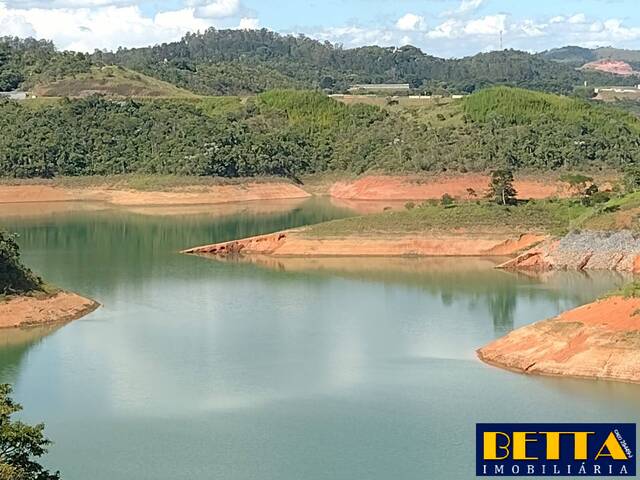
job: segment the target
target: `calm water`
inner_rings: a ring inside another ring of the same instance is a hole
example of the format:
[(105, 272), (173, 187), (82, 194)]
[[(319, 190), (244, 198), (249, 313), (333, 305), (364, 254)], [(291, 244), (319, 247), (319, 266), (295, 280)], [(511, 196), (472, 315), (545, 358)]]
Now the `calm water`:
[(568, 272), (535, 277), (493, 270), (490, 260), (410, 259), (278, 260), (260, 264), (221, 262), (176, 254), (179, 249), (346, 215), (346, 211), (311, 202), (285, 212), (256, 214), (241, 209), (230, 217), (197, 214), (160, 217), (115, 211), (55, 212), (26, 219), (5, 208), (3, 225), (20, 233), (25, 260), (52, 282), (101, 301), (103, 307), (88, 317), (59, 329), (0, 334), (0, 381), (14, 383), (28, 421), (44, 421), (55, 444), (47, 461), (69, 480), (170, 479), (352, 480), (367, 479), (468, 479), (474, 476), (474, 423), (479, 422), (539, 421), (548, 422), (640, 421), (640, 388), (631, 385), (526, 377), (487, 367), (475, 359), (474, 349), (514, 328), (588, 301), (619, 284), (623, 278), (614, 274), (586, 275)]

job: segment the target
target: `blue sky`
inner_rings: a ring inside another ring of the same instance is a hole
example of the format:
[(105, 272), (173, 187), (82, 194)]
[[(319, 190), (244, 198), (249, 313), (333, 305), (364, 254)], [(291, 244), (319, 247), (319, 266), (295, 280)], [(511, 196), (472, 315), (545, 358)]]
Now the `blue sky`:
[(32, 36), (51, 39), (61, 48), (88, 51), (98, 48), (114, 49), (118, 46), (140, 46), (179, 39), (184, 33), (209, 28), (266, 28), (286, 34), (304, 33), (315, 38), (340, 43), (347, 47), (371, 44), (386, 46), (412, 44), (429, 53), (445, 57), (456, 57), (499, 48), (501, 30), (504, 47), (535, 51), (571, 44), (590, 47), (611, 45), (624, 48), (640, 48), (640, 9), (636, 0), (521, 0), (312, 0), (295, 2), (282, 0), (156, 0), (141, 2), (127, 0), (0, 0), (0, 35)]

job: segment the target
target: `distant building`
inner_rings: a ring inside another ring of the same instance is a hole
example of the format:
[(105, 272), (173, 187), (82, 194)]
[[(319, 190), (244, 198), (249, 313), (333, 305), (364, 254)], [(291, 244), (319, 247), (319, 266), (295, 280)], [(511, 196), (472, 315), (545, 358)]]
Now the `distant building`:
[(373, 92), (380, 91), (389, 92), (410, 91), (411, 89), (410, 84), (354, 84), (349, 89), (350, 92)]
[(594, 88), (594, 92), (597, 94), (601, 92), (628, 93), (640, 94), (640, 85), (635, 86), (614, 86), (598, 87)]
[(15, 91), (11, 91), (13, 92), (0, 92), (0, 97), (3, 98), (8, 98), (12, 100), (25, 100), (29, 97), (28, 96), (27, 92)]

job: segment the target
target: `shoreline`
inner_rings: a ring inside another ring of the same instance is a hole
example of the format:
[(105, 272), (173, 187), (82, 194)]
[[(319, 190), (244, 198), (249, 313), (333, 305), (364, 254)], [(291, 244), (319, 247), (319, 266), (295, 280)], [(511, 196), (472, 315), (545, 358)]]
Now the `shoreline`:
[[(417, 202), (440, 199), (447, 194), (459, 200), (474, 200), (483, 197), (491, 177), (486, 173), (430, 174), (369, 174), (357, 177), (344, 173), (303, 176), (303, 184), (298, 185), (285, 178), (275, 177), (238, 178), (188, 177), (153, 175), (121, 175), (102, 177), (62, 177), (54, 179), (0, 179), (0, 204), (7, 203), (90, 201), (103, 202), (123, 206), (150, 206), (212, 204), (221, 204), (260, 200), (274, 200), (308, 198), (314, 196), (325, 196), (346, 205), (353, 204), (364, 208), (363, 214), (378, 210), (379, 205), (366, 206), (366, 202), (390, 202), (398, 206), (407, 201)], [(556, 175), (545, 177), (528, 173), (523, 173), (515, 178), (514, 184), (520, 199), (568, 198), (572, 195), (571, 188)], [(598, 176), (596, 180), (600, 186), (608, 186), (615, 179), (615, 175), (606, 173)]]
[(8, 298), (0, 303), (0, 330), (20, 329), (51, 325), (60, 325), (69, 323), (91, 313), (100, 307), (100, 303), (70, 292), (60, 291), (50, 295), (42, 294), (13, 296)]
[(301, 199), (312, 197), (309, 193), (290, 183), (279, 182), (249, 183), (209, 186), (196, 185), (183, 187), (175, 187), (165, 190), (139, 190), (128, 188), (105, 186), (73, 186), (29, 184), (21, 185), (0, 184), (0, 204), (13, 204), (75, 202), (101, 202), (117, 206), (145, 207), (150, 206), (179, 206), (238, 203), (252, 201)]
[(419, 257), (446, 256), (474, 257), (485, 256), (504, 256), (511, 255), (544, 241), (549, 236), (538, 234), (477, 234), (471, 235), (447, 233), (435, 233), (426, 237), (422, 233), (394, 235), (392, 239), (388, 234), (374, 235), (350, 235), (342, 237), (313, 237), (305, 236), (305, 227), (242, 239), (189, 248), (180, 253), (218, 256), (243, 255), (267, 255), (273, 257), (389, 257), (415, 256)]
[(623, 297), (618, 295), (599, 300), (562, 313), (556, 317), (519, 328), (477, 350), (477, 357), (488, 365), (523, 374), (615, 381), (640, 384), (640, 299)]

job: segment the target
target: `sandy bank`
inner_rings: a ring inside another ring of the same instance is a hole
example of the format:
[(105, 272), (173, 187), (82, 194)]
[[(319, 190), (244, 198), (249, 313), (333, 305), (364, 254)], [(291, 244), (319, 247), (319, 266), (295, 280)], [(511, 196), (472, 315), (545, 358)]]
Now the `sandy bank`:
[(553, 319), (542, 321), (516, 330), (502, 338), (478, 350), (479, 358), (489, 364), (522, 373), (622, 381), (640, 383), (640, 298), (611, 297), (564, 313)]
[(69, 322), (77, 319), (95, 310), (100, 305), (94, 301), (69, 292), (60, 292), (46, 297), (28, 296), (14, 297), (0, 303), (0, 328), (28, 327)]
[[(470, 195), (469, 189), (473, 189), (477, 197), (482, 197), (486, 191), (489, 183), (489, 176), (478, 174), (462, 174), (453, 176), (414, 177), (410, 176), (369, 176), (351, 181), (338, 181), (330, 188), (329, 192), (332, 197), (348, 200), (388, 200), (393, 201), (439, 199), (446, 193), (454, 197), (463, 199), (476, 198)], [(518, 178), (514, 183), (519, 198), (526, 199), (537, 199), (553, 197), (569, 197), (571, 194), (566, 183), (537, 178)]]
[(311, 195), (292, 183), (264, 182), (221, 185), (184, 187), (163, 191), (120, 190), (103, 187), (92, 187), (82, 188), (45, 185), (0, 185), (0, 203), (53, 202), (87, 201), (102, 202), (122, 206), (146, 206), (215, 204), (264, 200), (274, 200), (306, 198)]
[(533, 234), (518, 235), (498, 234), (455, 234), (439, 233), (417, 234), (352, 235), (344, 237), (314, 237), (305, 235), (305, 228), (237, 240), (188, 249), (182, 253), (214, 255), (218, 256), (235, 255), (306, 256), (493, 256), (510, 255), (544, 240), (545, 236)]
[(571, 233), (560, 239), (550, 239), (536, 246), (502, 265), (501, 268), (526, 269), (537, 269), (614, 270), (635, 273), (640, 273), (640, 237), (630, 231), (600, 232), (588, 231)]

